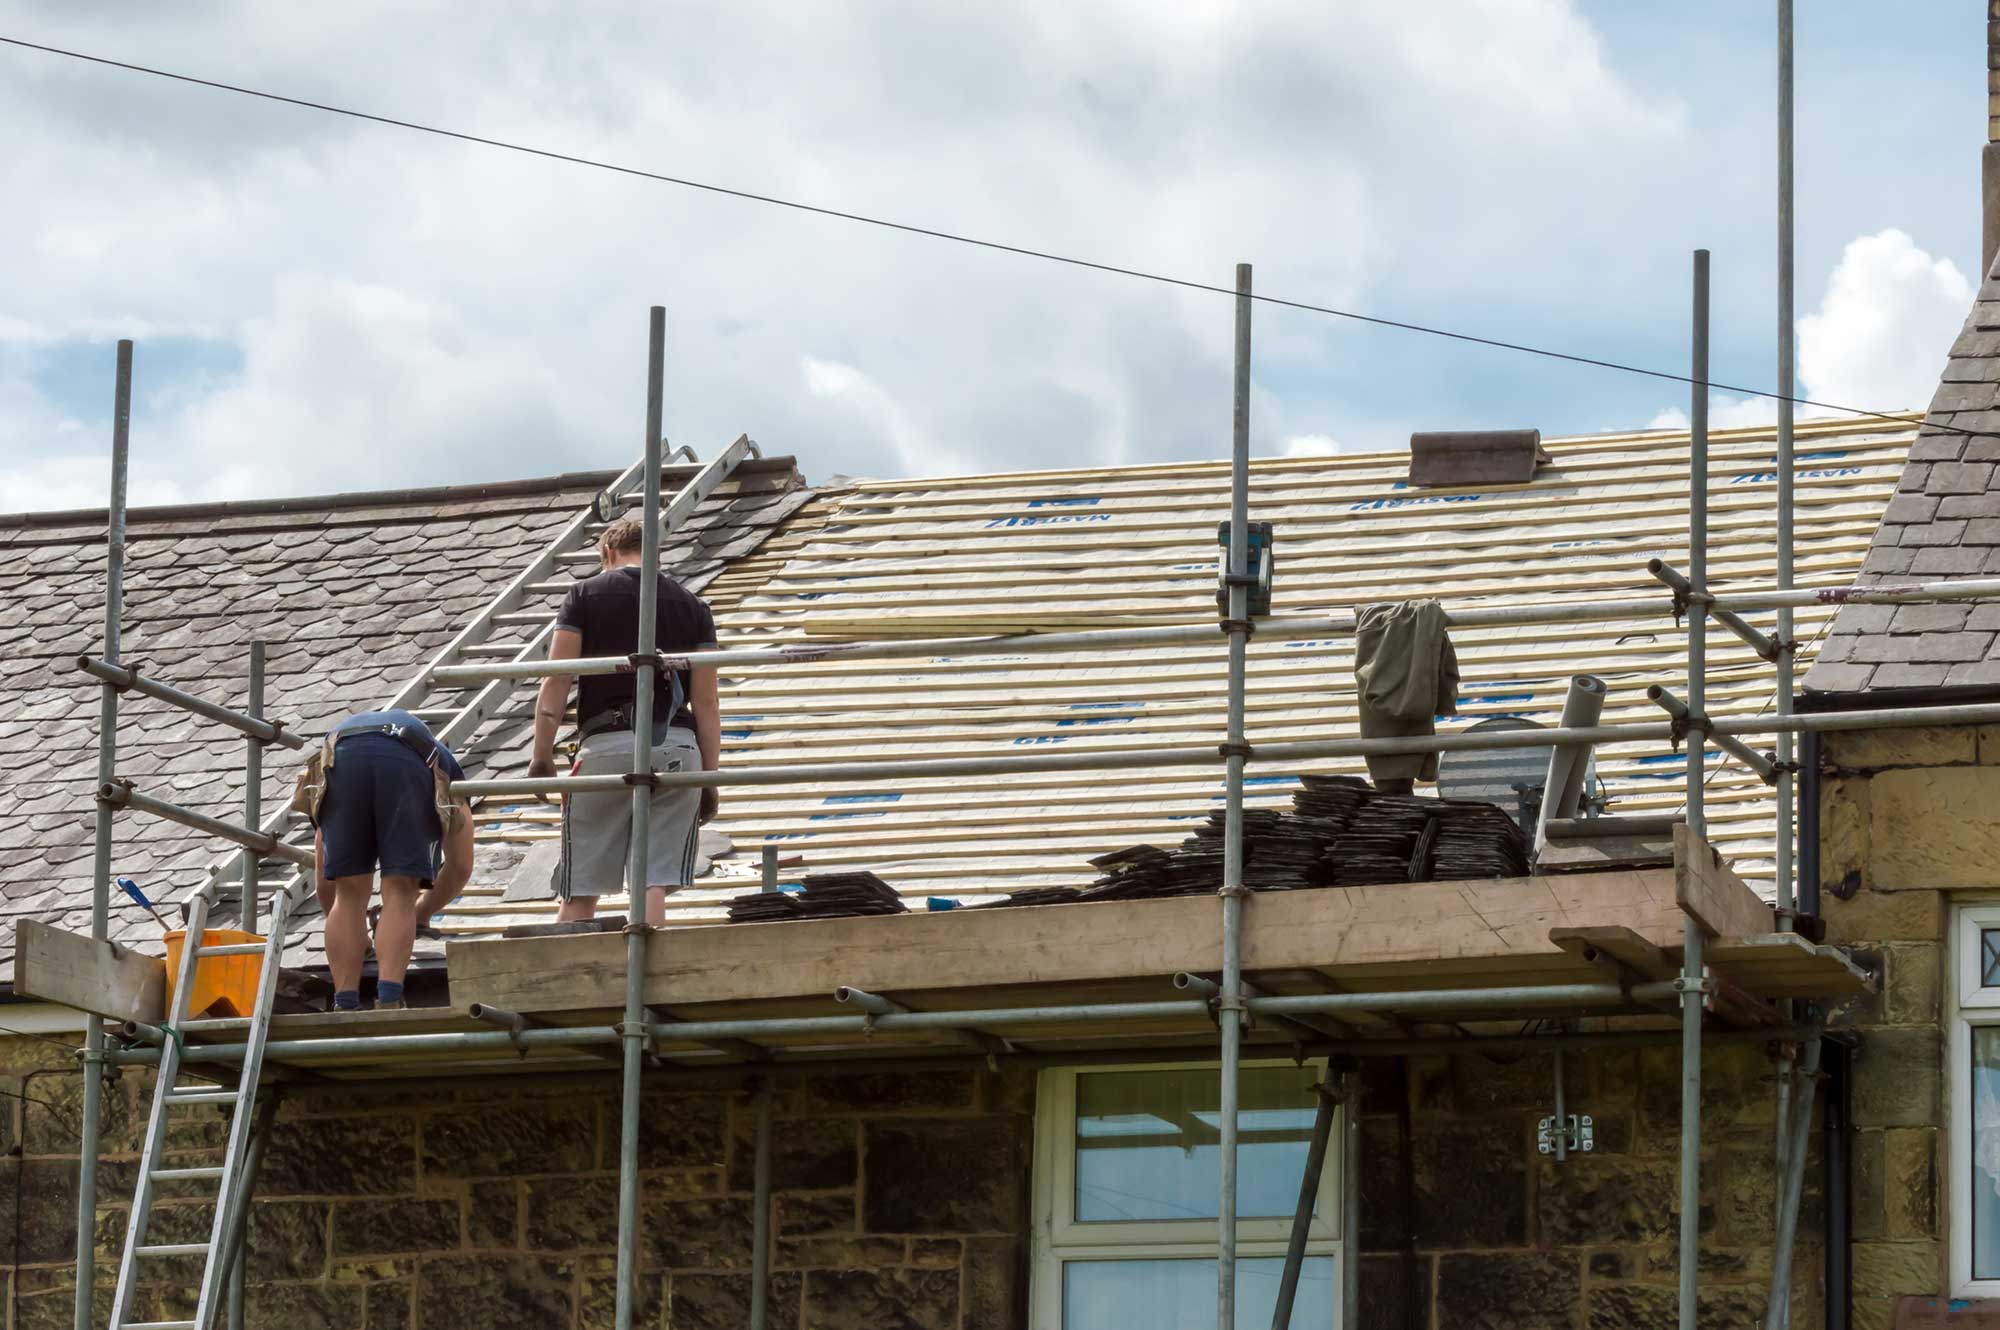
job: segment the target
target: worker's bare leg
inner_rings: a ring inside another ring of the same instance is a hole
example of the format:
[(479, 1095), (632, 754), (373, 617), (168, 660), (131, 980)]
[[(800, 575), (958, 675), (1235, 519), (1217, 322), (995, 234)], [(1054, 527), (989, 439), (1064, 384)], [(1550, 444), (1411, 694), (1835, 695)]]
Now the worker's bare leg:
[(361, 874), (335, 879), (324, 879), (324, 887), (332, 902), (326, 909), (325, 944), (327, 959), (336, 990), (344, 992), (357, 990), (368, 947), (368, 929), (367, 912), (371, 894), (372, 874)]
[(654, 886), (648, 888), (645, 894), (646, 899), (645, 920), (650, 927), (663, 927), (665, 919), (667, 895), (676, 888), (670, 887)]
[(381, 879), (382, 906), (376, 925), (374, 941), (378, 967), (377, 982), (401, 985), (407, 972), (414, 943), (417, 920), (417, 903), (421, 888), (417, 879), (408, 876), (384, 874)]
[(569, 900), (562, 902), (556, 920), (564, 923), (590, 920), (595, 917), (598, 897), (594, 896), (573, 895)]

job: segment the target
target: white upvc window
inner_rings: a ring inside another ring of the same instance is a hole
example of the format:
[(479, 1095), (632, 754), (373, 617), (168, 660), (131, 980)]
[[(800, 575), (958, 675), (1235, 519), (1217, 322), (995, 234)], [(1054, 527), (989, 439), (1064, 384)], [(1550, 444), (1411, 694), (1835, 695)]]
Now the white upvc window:
[[(1041, 1074), (1037, 1106), (1032, 1330), (1194, 1330), (1215, 1324), (1220, 1074), (1214, 1062), (1051, 1069)], [(1237, 1325), (1269, 1324), (1305, 1168), (1316, 1107), (1316, 1067), (1245, 1063), (1239, 1081)], [(1339, 1296), (1341, 1190), (1337, 1173), (1341, 1125), (1337, 1120), (1324, 1167), (1292, 1319), (1295, 1330), (1336, 1330)]]
[(1948, 1039), (1951, 1097), (1948, 1152), (1952, 1291), (1957, 1296), (2000, 1297), (2000, 903), (1961, 906), (1953, 918), (1952, 1008)]

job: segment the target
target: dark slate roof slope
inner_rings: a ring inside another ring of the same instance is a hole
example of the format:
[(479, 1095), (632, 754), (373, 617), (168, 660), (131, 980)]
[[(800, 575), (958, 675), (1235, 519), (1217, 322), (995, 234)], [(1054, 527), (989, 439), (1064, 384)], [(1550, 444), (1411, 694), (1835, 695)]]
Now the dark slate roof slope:
[[(1900, 480), (1856, 581), (1865, 586), (2000, 575), (2000, 373), (2000, 265), (1989, 273), (1955, 343)], [(1848, 692), (1892, 688), (2000, 684), (2000, 603), (1889, 606), (1856, 604), (1843, 607), (1804, 682), (1810, 692)]]
[[(317, 733), (345, 714), (383, 704), (615, 477), (595, 472), (487, 486), (140, 510), (129, 521), (123, 658), (162, 680), (228, 705), (242, 705), (249, 642), (267, 642), (267, 712), (306, 734)], [(97, 686), (73, 667), (77, 656), (101, 651), (105, 516), (98, 512), (0, 516), (0, 945), (0, 964), (11, 949), (14, 918), (30, 917), (81, 930), (88, 927), (97, 750)], [(132, 693), (121, 703), (117, 772), (144, 791), (240, 822), (243, 796), (243, 741), (221, 727)], [(667, 569), (698, 590), (757, 546), (809, 497), (789, 458), (749, 462), (702, 506), (663, 552)], [(194, 832), (138, 814), (122, 814), (117, 825), (113, 873), (134, 878), (156, 898), (177, 899), (204, 880), (227, 848)], [(525, 764), (526, 711), (519, 708), (487, 725), (462, 753), (472, 774), (494, 774)], [(286, 798), (299, 755), (276, 748), (267, 753), (262, 795), (267, 816)], [(155, 948), (160, 929), (143, 911), (113, 899), (113, 939)], [(316, 913), (288, 958), (310, 964), (320, 959)], [(507, 865), (482, 853), (481, 875)]]

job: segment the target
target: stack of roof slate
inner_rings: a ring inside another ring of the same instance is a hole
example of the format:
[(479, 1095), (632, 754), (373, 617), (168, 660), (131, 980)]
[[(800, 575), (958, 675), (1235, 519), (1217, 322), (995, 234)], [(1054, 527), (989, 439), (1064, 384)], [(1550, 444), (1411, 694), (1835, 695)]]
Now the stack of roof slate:
[(807, 875), (798, 893), (759, 891), (730, 900), (728, 922), (761, 922), (897, 914), (909, 912), (900, 895), (871, 871), (826, 873)]
[[(1378, 793), (1364, 781), (1347, 777), (1306, 776), (1290, 810), (1252, 809), (1243, 812), (1244, 885), (1258, 892), (1512, 876), (1527, 872), (1527, 847), (1520, 829), (1506, 812), (1493, 804)], [(992, 907), (1104, 900), (1146, 899), (1212, 893), (1221, 882), (1225, 814), (1217, 809), (1195, 833), (1174, 850), (1141, 844), (1090, 860), (1102, 875), (1089, 888), (1033, 888), (992, 903)]]

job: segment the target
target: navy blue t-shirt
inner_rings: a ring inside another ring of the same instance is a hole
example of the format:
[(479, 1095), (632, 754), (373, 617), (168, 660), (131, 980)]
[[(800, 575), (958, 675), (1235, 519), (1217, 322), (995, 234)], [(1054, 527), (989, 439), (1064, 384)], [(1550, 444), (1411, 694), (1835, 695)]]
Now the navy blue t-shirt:
[(438, 741), (422, 720), (407, 710), (396, 709), (357, 713), (346, 718), (334, 728), (335, 737), (366, 729), (378, 729), (384, 726), (395, 726), (412, 731), (435, 746), (447, 775), (453, 780), (462, 780), (466, 778), (463, 768), (448, 748)]

